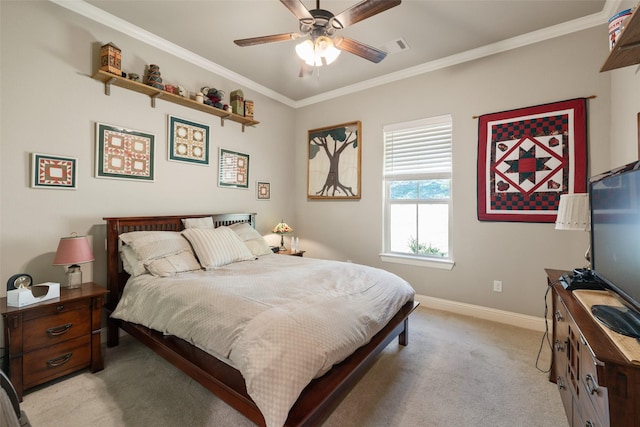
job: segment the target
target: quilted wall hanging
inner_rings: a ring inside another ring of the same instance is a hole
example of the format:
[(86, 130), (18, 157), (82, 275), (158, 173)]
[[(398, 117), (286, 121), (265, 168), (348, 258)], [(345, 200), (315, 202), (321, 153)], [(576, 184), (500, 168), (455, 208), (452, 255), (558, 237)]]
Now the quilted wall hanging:
[(561, 193), (586, 193), (587, 142), (586, 97), (479, 116), (478, 167), (478, 219), (482, 221), (555, 222)]

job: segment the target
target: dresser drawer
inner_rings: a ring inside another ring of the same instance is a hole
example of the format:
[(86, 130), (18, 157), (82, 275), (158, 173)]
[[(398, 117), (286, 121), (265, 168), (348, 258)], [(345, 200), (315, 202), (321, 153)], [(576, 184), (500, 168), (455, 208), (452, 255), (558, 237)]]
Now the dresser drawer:
[(74, 371), (90, 365), (91, 355), (90, 335), (87, 335), (39, 350), (24, 354), (23, 359), (24, 368), (23, 371), (23, 387), (28, 388)]
[(90, 309), (89, 304), (85, 301), (77, 301), (66, 304), (53, 304), (49, 307), (30, 314), (29, 319), (25, 319), (23, 327), (23, 340), (24, 346), (23, 350), (25, 353), (34, 350), (86, 335), (91, 334), (90, 315)]
[(591, 405), (600, 418), (604, 420), (609, 420), (608, 405), (608, 389), (600, 384), (597, 369), (597, 361), (590, 350), (583, 337), (581, 337), (580, 360), (580, 365), (581, 376), (580, 381), (582, 388), (580, 398), (591, 402), (585, 402), (585, 406)]

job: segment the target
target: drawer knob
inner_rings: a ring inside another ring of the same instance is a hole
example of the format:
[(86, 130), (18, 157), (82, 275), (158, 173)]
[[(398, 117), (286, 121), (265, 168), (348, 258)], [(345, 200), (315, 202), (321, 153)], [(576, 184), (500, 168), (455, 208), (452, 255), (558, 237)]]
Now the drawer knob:
[(64, 305), (58, 305), (57, 307), (56, 305), (56, 310), (58, 311), (62, 311), (64, 309)]
[(73, 354), (73, 353), (70, 352), (59, 357), (52, 359), (51, 359), (46, 362), (48, 366), (53, 368), (56, 367), (63, 365), (68, 362), (71, 358)]
[(586, 377), (585, 381), (587, 390), (591, 395), (598, 394), (599, 394), (599, 386), (594, 378), (591, 374), (587, 374)]
[(558, 376), (557, 375), (556, 381), (558, 389), (561, 390), (566, 389), (566, 387), (563, 383), (562, 377)]
[(63, 325), (50, 328), (46, 330), (46, 333), (50, 336), (59, 336), (64, 334), (69, 331), (69, 330), (72, 326), (72, 323), (68, 323)]

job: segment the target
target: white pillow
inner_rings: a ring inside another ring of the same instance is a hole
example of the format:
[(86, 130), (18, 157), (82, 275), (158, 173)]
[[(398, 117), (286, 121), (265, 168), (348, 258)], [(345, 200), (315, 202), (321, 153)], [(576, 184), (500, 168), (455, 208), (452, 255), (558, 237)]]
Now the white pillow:
[(237, 223), (229, 226), (240, 238), (254, 255), (259, 256), (270, 254), (272, 254), (272, 251), (268, 244), (260, 234), (252, 227), (247, 223)]
[(137, 256), (131, 247), (127, 245), (122, 245), (120, 249), (121, 260), (122, 260), (124, 270), (131, 276), (137, 276), (146, 272), (144, 264), (138, 260)]
[(192, 252), (185, 251), (180, 253), (171, 255), (150, 261), (144, 264), (146, 268), (152, 275), (162, 277), (172, 276), (178, 273), (198, 270), (202, 269)]
[(185, 229), (192, 228), (207, 228), (214, 229), (213, 219), (210, 215), (209, 217), (197, 218), (185, 218), (181, 220)]
[(139, 261), (143, 262), (161, 257), (178, 253), (185, 251), (192, 251), (188, 241), (182, 236), (180, 232), (162, 231), (136, 231), (134, 232), (124, 233), (119, 236), (121, 241), (132, 248)]
[(253, 254), (242, 241), (235, 232), (225, 226), (222, 226), (214, 229), (196, 228), (190, 228), (182, 231), (182, 233), (191, 244), (203, 268), (207, 270), (235, 262), (256, 259)]
[(195, 257), (189, 243), (179, 232), (161, 231), (137, 231), (135, 232), (123, 233), (119, 237), (123, 244), (120, 249), (120, 252), (124, 270), (132, 276), (137, 276), (147, 272), (145, 264), (153, 260), (184, 252), (189, 252), (195, 260)]

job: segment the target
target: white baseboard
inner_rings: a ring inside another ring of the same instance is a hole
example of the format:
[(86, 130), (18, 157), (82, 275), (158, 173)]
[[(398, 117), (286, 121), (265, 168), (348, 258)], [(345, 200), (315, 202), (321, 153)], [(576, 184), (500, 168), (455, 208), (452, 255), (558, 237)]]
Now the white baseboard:
[(420, 295), (416, 294), (415, 300), (425, 307), (488, 320), (538, 331), (545, 331), (545, 319), (537, 317), (485, 307)]

